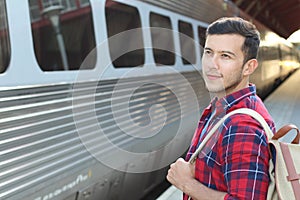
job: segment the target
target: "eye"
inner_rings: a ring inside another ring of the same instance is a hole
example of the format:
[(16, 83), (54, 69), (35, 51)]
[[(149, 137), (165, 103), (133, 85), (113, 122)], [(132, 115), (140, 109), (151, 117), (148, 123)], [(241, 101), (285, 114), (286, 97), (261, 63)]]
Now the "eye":
[(212, 51), (207, 49), (203, 52), (207, 55), (213, 54), (212, 53)]
[(230, 59), (232, 57), (230, 55), (226, 54), (221, 54), (222, 57), (226, 59)]

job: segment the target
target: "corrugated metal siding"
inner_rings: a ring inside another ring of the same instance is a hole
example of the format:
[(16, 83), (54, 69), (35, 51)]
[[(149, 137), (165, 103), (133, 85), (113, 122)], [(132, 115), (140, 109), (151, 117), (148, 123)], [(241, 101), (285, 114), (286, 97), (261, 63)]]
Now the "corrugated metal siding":
[[(0, 139), (0, 200), (33, 188), (39, 184), (49, 181), (52, 177), (70, 173), (79, 168), (81, 164), (93, 159), (82, 144), (77, 132), (73, 117), (72, 97), (72, 86), (61, 84), (61, 85), (21, 88), (11, 90), (3, 88), (0, 92)], [(77, 89), (80, 95), (74, 98), (81, 98), (82, 104), (75, 104), (83, 112), (75, 112), (82, 119), (80, 126), (84, 131), (89, 141), (95, 144), (95, 150), (100, 156), (110, 151), (110, 144), (92, 140), (96, 126), (86, 117), (91, 112), (97, 113), (97, 119), (106, 136), (115, 144), (125, 148), (139, 142), (122, 133), (116, 124), (114, 117), (111, 113), (112, 94), (117, 92), (122, 105), (122, 97), (126, 97), (128, 90), (138, 84), (138, 79), (127, 79), (122, 90), (113, 90), (118, 80), (104, 81), (99, 83), (95, 93), (92, 86), (96, 83), (81, 83)], [(175, 121), (192, 111), (188, 95), (182, 103), (183, 107), (179, 107), (174, 94), (167, 88), (163, 86), (165, 81), (179, 89), (183, 97), (186, 93), (186, 85), (170, 75), (154, 76), (142, 79), (152, 83), (161, 83), (159, 84), (149, 84), (137, 90), (131, 98), (130, 111), (135, 122), (142, 124), (149, 124), (148, 110), (150, 106), (157, 103), (164, 107), (168, 114), (167, 124)], [(198, 88), (203, 82), (198, 73), (186, 73), (186, 77), (195, 90), (195, 94), (202, 95)], [(86, 110), (85, 98), (89, 98), (95, 94), (95, 110)], [(120, 110), (116, 116), (121, 118), (127, 113)], [(158, 114), (155, 122), (158, 126), (162, 119)], [(148, 148), (155, 148), (152, 143)], [(128, 125), (128, 130), (132, 128)]]
[(78, 136), (77, 138), (71, 110), (71, 99), (69, 96), (71, 93), (71, 88), (67, 85), (58, 85), (56, 86), (48, 86), (28, 88), (23, 88), (11, 90), (2, 90), (0, 93), (1, 98), (0, 119), (0, 157), (0, 164), (1, 168), (0, 173), (0, 198), (8, 197), (12, 194), (31, 188), (38, 184), (43, 182), (56, 175), (61, 174), (74, 167), (78, 164), (78, 161), (84, 162), (89, 155), (80, 142)]

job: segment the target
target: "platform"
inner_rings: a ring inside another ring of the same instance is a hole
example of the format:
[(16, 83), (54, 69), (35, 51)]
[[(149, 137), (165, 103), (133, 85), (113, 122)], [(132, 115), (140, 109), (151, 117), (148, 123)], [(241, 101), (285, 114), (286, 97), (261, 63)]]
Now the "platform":
[[(300, 128), (300, 74), (300, 70), (297, 70), (286, 80), (271, 94), (266, 98), (264, 102), (275, 123), (277, 130), (284, 125), (291, 123), (295, 125)], [(291, 141), (291, 139), (295, 133), (291, 132), (285, 139), (286, 142)]]
[(182, 199), (182, 195), (183, 195), (181, 191), (174, 186), (170, 186), (163, 194), (159, 196), (156, 200), (180, 200)]
[[(294, 73), (286, 80), (271, 94), (266, 98), (264, 102), (275, 123), (277, 130), (285, 124), (291, 123), (295, 125), (300, 128), (300, 74), (300, 70), (298, 70)], [(182, 199), (182, 192), (175, 187), (171, 186), (158, 198), (155, 200), (178, 200)], [(294, 136), (292, 131), (291, 134), (287, 135), (284, 139), (286, 141), (291, 141)]]

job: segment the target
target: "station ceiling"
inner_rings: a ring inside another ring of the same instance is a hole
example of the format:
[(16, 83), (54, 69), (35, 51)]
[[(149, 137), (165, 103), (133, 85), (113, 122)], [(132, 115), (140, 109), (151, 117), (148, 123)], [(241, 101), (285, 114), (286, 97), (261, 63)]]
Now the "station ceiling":
[(263, 24), (268, 27), (279, 35), (287, 39), (292, 33), (300, 29), (300, 0), (251, 0), (253, 1), (247, 0), (230, 0), (234, 3), (242, 10), (249, 14), (252, 17), (259, 21)]

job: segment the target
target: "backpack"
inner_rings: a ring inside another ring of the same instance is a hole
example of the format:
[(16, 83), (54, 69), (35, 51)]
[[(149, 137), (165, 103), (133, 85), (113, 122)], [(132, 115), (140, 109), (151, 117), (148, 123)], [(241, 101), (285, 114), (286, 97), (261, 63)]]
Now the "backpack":
[[(270, 181), (267, 196), (267, 200), (275, 200), (279, 199), (286, 200), (300, 200), (300, 147), (299, 142), (300, 136), (299, 129), (295, 125), (289, 124), (284, 126), (280, 129), (274, 135), (267, 123), (261, 115), (255, 111), (251, 109), (246, 108), (242, 108), (233, 111), (224, 116), (211, 130), (204, 139), (198, 148), (191, 157), (189, 161), (190, 163), (194, 163), (197, 157), (200, 152), (204, 147), (208, 141), (215, 132), (223, 123), (227, 118), (235, 114), (245, 114), (249, 115), (258, 121), (261, 125), (265, 131), (267, 135), (269, 146), (270, 155), (269, 168)], [(277, 140), (285, 135), (292, 129), (297, 131), (296, 137), (294, 139), (291, 143), (287, 143)]]

